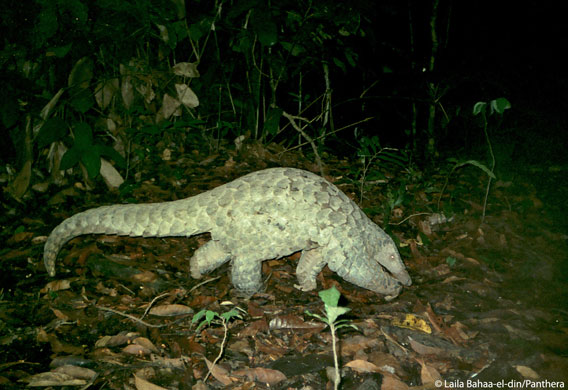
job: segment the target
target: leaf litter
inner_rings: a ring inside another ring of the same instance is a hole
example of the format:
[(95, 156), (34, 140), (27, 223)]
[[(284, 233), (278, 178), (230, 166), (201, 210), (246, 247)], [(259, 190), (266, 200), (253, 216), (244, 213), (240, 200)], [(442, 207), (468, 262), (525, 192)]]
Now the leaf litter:
[[(2, 328), (1, 339), (0, 384), (6, 388), (68, 386), (120, 389), (133, 386), (138, 389), (244, 388), (320, 389), (332, 382), (326, 370), (333, 365), (332, 340), (324, 326), (303, 313), (322, 313), (323, 308), (316, 291), (304, 293), (294, 289), (296, 256), (263, 263), (266, 289), (247, 300), (234, 292), (226, 266), (199, 281), (190, 279), (187, 260), (193, 251), (209, 239), (207, 235), (185, 239), (129, 238), (108, 236), (75, 238), (60, 255), (71, 276), (51, 281), (41, 272), (39, 232), (47, 231), (36, 219), (9, 240), (0, 262), (5, 279), (1, 312)], [(441, 379), (455, 386), (470, 378), (492, 384), (500, 380), (567, 381), (568, 368), (568, 316), (565, 286), (556, 279), (556, 266), (566, 255), (565, 239), (552, 229), (534, 193), (529, 191), (533, 208), (516, 210), (516, 204), (526, 204), (524, 197), (502, 185), (496, 192), (484, 224), (479, 225), (480, 206), (474, 197), (461, 199), (462, 209), (450, 216), (434, 212), (412, 214), (414, 210), (431, 210), (437, 196), (417, 191), (414, 200), (394, 210), (390, 226), (415, 283), (393, 302), (385, 303), (371, 292), (351, 286), (326, 269), (318, 276), (318, 291), (334, 286), (341, 292), (342, 305), (352, 309), (344, 316), (359, 329), (345, 328), (338, 333), (343, 389), (381, 389), (426, 388)], [(227, 345), (219, 362), (212, 364), (224, 339), (223, 327), (215, 324), (197, 330), (191, 323), (193, 314), (205, 309), (222, 314), (238, 307), (247, 313), (227, 323)], [(366, 203), (384, 204), (381, 194), (368, 191)], [(478, 187), (474, 179), (465, 178), (457, 185)], [(177, 198), (160, 189), (156, 199)], [(242, 174), (232, 165), (226, 168), (233, 178)], [(223, 182), (215, 178), (204, 185), (212, 187)], [(191, 176), (207, 178), (204, 170)], [(28, 243), (33, 240), (33, 260)], [(209, 370), (213, 376), (204, 383)], [(349, 195), (350, 186), (341, 187)]]

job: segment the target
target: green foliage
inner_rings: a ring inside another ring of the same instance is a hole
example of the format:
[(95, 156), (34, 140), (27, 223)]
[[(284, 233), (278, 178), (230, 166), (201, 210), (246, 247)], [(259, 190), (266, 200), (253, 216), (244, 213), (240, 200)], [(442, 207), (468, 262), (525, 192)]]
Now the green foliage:
[(331, 327), (333, 325), (337, 329), (348, 327), (357, 328), (354, 324), (349, 324), (349, 320), (338, 320), (338, 317), (347, 313), (351, 310), (350, 308), (338, 306), (340, 296), (340, 292), (334, 286), (329, 289), (320, 291), (318, 294), (324, 303), (324, 316), (313, 313), (306, 309), (307, 314), (318, 319)]
[[(107, 134), (143, 157), (147, 157), (163, 139), (184, 142), (197, 138), (217, 141), (249, 132), (258, 140), (288, 137), (289, 142), (295, 142), (297, 133), (291, 126), (281, 127), (281, 118), (285, 111), (308, 118), (303, 131), (309, 136), (322, 142), (333, 128), (331, 96), (335, 82), (345, 71), (358, 65), (358, 40), (366, 37), (370, 23), (360, 5), (343, 3), (289, 1), (282, 3), (259, 0), (238, 0), (227, 3), (196, 1), (191, 4), (192, 13), (186, 13), (186, 4), (169, 0), (101, 0), (94, 2), (82, 0), (32, 0), (33, 7), (26, 11), (29, 28), (22, 33), (18, 13), (7, 10), (8, 19), (0, 23), (10, 38), (0, 54), (0, 70), (10, 75), (11, 91), (19, 91), (0, 107), (3, 122), (15, 131), (21, 131), (23, 118), (18, 113), (23, 107), (34, 116), (34, 127), (40, 129), (34, 140), (36, 159), (42, 159), (43, 167), (59, 165), (46, 161), (45, 148), (58, 141), (72, 146), (63, 159), (61, 167), (72, 167), (82, 162), (91, 177), (95, 176), (102, 156), (110, 156), (121, 168), (123, 159), (110, 150)], [(191, 105), (179, 95), (180, 85), (196, 96)], [(397, 162), (398, 155), (385, 149), (381, 154), (381, 161)], [(176, 71), (182, 57), (193, 69), (193, 73)], [(26, 148), (22, 137), (13, 137), (17, 149)], [(108, 128), (101, 129), (102, 118), (107, 121)]]
[(349, 320), (338, 320), (339, 317), (349, 312), (349, 308), (338, 306), (340, 296), (340, 292), (334, 286), (329, 289), (320, 291), (318, 294), (324, 303), (324, 315), (312, 313), (307, 309), (305, 313), (318, 319), (329, 326), (332, 337), (335, 369), (334, 389), (338, 389), (340, 381), (339, 364), (337, 346), (336, 348), (337, 340), (336, 333), (338, 329), (349, 327), (356, 329), (358, 329), (355, 325), (351, 324)]
[(440, 207), (440, 202), (445, 189), (448, 183), (450, 175), (456, 170), (464, 166), (469, 165), (474, 166), (486, 173), (488, 177), (481, 221), (483, 222), (485, 217), (487, 202), (491, 185), (491, 181), (497, 179), (494, 173), (496, 162), (495, 156), (493, 149), (488, 130), (487, 111), (487, 107), (489, 107), (489, 115), (498, 114), (503, 115), (506, 110), (511, 108), (510, 102), (505, 98), (500, 98), (489, 101), (491, 102), (478, 102), (474, 104), (473, 111), (474, 115), (480, 115), (482, 120), (482, 128), (487, 144), (491, 160), (491, 167), (477, 160), (458, 161), (457, 159), (453, 158), (448, 159), (449, 162), (454, 164), (447, 176), (438, 201), (438, 210)]
[(99, 174), (101, 163), (101, 157), (107, 157), (114, 160), (120, 167), (125, 168), (126, 163), (123, 157), (117, 152), (114, 149), (94, 141), (92, 131), (89, 125), (85, 123), (77, 123), (74, 127), (74, 142), (72, 147), (62, 156), (60, 169), (65, 170), (71, 168), (81, 162), (85, 167), (88, 173), (89, 177), (94, 178)]
[(197, 333), (203, 326), (209, 326), (213, 323), (220, 323), (224, 329), (224, 337), (221, 343), (220, 351), (210, 367), (207, 375), (204, 380), (204, 383), (211, 373), (213, 366), (221, 359), (228, 336), (228, 323), (233, 319), (237, 318), (242, 319), (242, 317), (239, 312), (240, 308), (234, 308), (227, 312), (220, 314), (214, 311), (204, 309), (194, 315), (191, 323), (194, 324), (201, 321), (196, 330)]
[(217, 320), (219, 320), (223, 324), (227, 324), (231, 320), (235, 318), (242, 319), (242, 316), (237, 309), (231, 309), (230, 311), (220, 314), (217, 312), (205, 309), (203, 309), (194, 315), (192, 319), (192, 324), (200, 322), (197, 328), (196, 327), (196, 332), (204, 326), (209, 326)]

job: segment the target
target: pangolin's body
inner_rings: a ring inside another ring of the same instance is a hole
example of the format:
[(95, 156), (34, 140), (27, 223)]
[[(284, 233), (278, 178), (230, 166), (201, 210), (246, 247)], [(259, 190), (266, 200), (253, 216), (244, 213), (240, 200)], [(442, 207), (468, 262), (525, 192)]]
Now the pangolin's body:
[(55, 261), (60, 248), (71, 238), (84, 234), (110, 234), (147, 237), (188, 236), (210, 231), (212, 240), (198, 249), (191, 259), (191, 275), (196, 278), (230, 260), (232, 264), (232, 282), (239, 289), (247, 293), (258, 291), (262, 287), (261, 264), (263, 260), (276, 258), (303, 251), (297, 267), (297, 276), (300, 289), (307, 291), (316, 288), (316, 277), (325, 265), (348, 281), (391, 298), (398, 295), (403, 285), (410, 285), (411, 281), (392, 239), (365, 215), (359, 207), (334, 185), (321, 177), (306, 171), (290, 168), (272, 168), (251, 173), (226, 184), (195, 196), (180, 200), (162, 203), (115, 205), (91, 209), (68, 218), (53, 230), (45, 245), (44, 260), (47, 271), (53, 276), (55, 272)]

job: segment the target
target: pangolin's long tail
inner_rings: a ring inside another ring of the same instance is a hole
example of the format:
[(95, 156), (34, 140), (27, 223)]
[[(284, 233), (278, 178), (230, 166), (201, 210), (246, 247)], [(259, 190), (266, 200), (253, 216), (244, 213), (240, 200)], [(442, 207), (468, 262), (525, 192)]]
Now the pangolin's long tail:
[(55, 262), (58, 252), (66, 242), (77, 236), (85, 234), (108, 234), (153, 237), (178, 236), (189, 236), (203, 232), (206, 227), (197, 223), (195, 211), (192, 206), (192, 202), (188, 202), (190, 198), (171, 202), (143, 204), (133, 204), (104, 206), (79, 213), (65, 220), (52, 231), (47, 240), (44, 247), (44, 261), (45, 267), (50, 276), (55, 276)]

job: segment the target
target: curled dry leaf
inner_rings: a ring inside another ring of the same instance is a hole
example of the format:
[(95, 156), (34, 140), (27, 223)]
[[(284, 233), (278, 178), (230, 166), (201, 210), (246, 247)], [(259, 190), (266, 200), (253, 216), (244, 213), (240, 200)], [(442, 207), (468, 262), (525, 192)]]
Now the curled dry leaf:
[(270, 385), (274, 385), (288, 378), (281, 372), (277, 370), (264, 368), (260, 367), (255, 368), (249, 368), (233, 372), (234, 375), (242, 376), (246, 376), (249, 381), (254, 381), (259, 382), (266, 383)]
[(418, 353), (422, 355), (430, 355), (428, 354), (437, 355), (441, 354), (444, 352), (442, 349), (425, 345), (416, 341), (410, 337), (409, 336), (410, 345), (413, 350)]
[(134, 375), (135, 381), (135, 386), (137, 390), (167, 390), (166, 388), (159, 386), (145, 380), (138, 376)]
[(179, 98), (182, 104), (189, 108), (194, 108), (199, 106), (199, 100), (196, 94), (192, 91), (190, 87), (185, 84), (174, 84)]
[(434, 383), (437, 381), (442, 380), (442, 378), (439, 372), (433, 367), (429, 366), (422, 361), (419, 361), (422, 367), (421, 368), (421, 376), (422, 384), (425, 385)]
[(64, 365), (54, 369), (53, 372), (61, 373), (69, 376), (76, 379), (83, 379), (89, 381), (93, 379), (97, 374), (96, 372), (92, 370), (87, 368), (70, 365)]
[(382, 381), (382, 383), (381, 390), (405, 390), (409, 389), (409, 386), (405, 384), (405, 383), (394, 377), (389, 375), (385, 375)]
[(133, 340), (133, 344), (135, 344), (143, 347), (151, 351), (152, 352), (157, 353), (159, 352), (157, 348), (148, 338), (143, 337), (139, 337)]
[(86, 381), (82, 379), (76, 379), (68, 375), (63, 373), (53, 372), (45, 372), (30, 376), (24, 380), (28, 382), (28, 387), (37, 387), (60, 386), (81, 386), (86, 385)]
[(516, 365), (518, 366), (514, 366), (514, 367), (524, 378), (533, 380), (537, 381), (540, 377), (540, 375), (528, 366)]
[(177, 111), (181, 105), (180, 101), (166, 93), (163, 97), (162, 102), (162, 106), (160, 109), (162, 115), (164, 119), (169, 119), (172, 115), (176, 114)]
[(122, 351), (127, 354), (139, 356), (145, 356), (150, 355), (152, 351), (150, 349), (146, 348), (143, 346), (135, 344), (131, 344), (127, 346), (122, 350)]
[(41, 290), (41, 293), (53, 292), (57, 291), (66, 290), (70, 288), (70, 281), (65, 279), (61, 279), (63, 280), (57, 280), (47, 283), (45, 287)]
[(216, 364), (214, 364), (206, 358), (204, 356), (204, 359), (208, 368), (211, 373), (212, 376), (224, 385), (226, 386), (230, 385), (234, 382), (233, 381), (229, 376), (229, 374), (227, 370), (220, 366)]
[(151, 309), (149, 313), (156, 316), (166, 317), (169, 316), (174, 316), (190, 314), (194, 312), (190, 307), (184, 305), (178, 304), (169, 304), (157, 306)]
[(172, 70), (175, 75), (192, 78), (200, 77), (199, 71), (198, 71), (196, 63), (182, 62), (180, 62), (173, 66)]
[(350, 368), (360, 373), (381, 372), (383, 371), (380, 368), (374, 364), (364, 360), (360, 359), (349, 361), (345, 366)]

